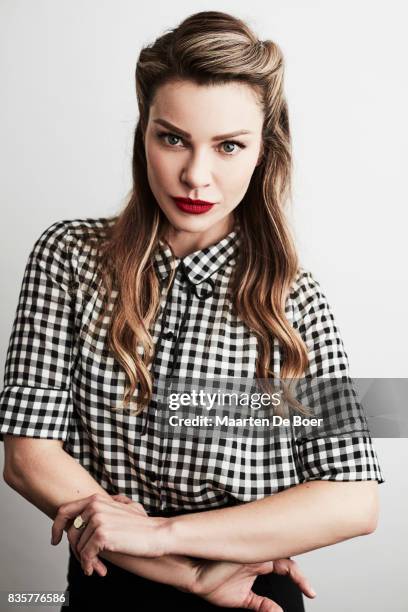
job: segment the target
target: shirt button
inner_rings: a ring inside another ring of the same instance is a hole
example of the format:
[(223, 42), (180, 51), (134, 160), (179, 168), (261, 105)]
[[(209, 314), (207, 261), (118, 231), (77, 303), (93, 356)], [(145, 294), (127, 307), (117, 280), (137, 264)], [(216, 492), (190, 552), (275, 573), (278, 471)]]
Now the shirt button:
[(166, 330), (163, 334), (163, 338), (166, 339), (172, 339), (174, 335), (172, 331), (170, 330)]
[(148, 478), (149, 476), (149, 478), (152, 482), (156, 482), (157, 480), (157, 475), (153, 473), (149, 473)]

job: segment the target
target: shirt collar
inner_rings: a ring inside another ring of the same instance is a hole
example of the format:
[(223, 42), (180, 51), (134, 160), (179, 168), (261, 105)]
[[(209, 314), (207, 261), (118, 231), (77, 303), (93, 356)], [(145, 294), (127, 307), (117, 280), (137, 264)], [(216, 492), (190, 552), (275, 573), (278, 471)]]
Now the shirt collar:
[(187, 255), (183, 258), (177, 257), (173, 257), (169, 246), (162, 240), (159, 241), (159, 247), (156, 251), (154, 257), (154, 261), (156, 269), (161, 279), (165, 280), (168, 276), (173, 268), (177, 268), (182, 260), (186, 272), (190, 281), (194, 284), (198, 284), (210, 277), (229, 259), (236, 255), (240, 240), (240, 226), (238, 220), (236, 220), (233, 230), (218, 242), (205, 248), (193, 252)]

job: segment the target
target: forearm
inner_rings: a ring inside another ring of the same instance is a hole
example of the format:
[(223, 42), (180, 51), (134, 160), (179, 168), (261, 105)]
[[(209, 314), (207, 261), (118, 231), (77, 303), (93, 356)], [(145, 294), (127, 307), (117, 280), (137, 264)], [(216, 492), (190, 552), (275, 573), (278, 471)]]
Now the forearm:
[(209, 559), (251, 563), (290, 557), (361, 535), (371, 533), (375, 528), (378, 512), (377, 481), (354, 482), (310, 481), (291, 488), (269, 497), (242, 505), (174, 517), (168, 520), (168, 525), (163, 528), (165, 545), (164, 551)]
[[(26, 499), (54, 521), (58, 509), (62, 504), (76, 500), (85, 498), (97, 493), (110, 498), (110, 496), (78, 462), (61, 448), (44, 451), (40, 446), (37, 451), (32, 451), (19, 463), (15, 463), (12, 470), (7, 479), (8, 484)], [(105, 551), (99, 556), (128, 571), (150, 579), (172, 585), (181, 588), (189, 589), (195, 578), (195, 573), (193, 561), (179, 555), (168, 555), (153, 559), (149, 559)]]
[(134, 557), (123, 554), (104, 551), (98, 555), (100, 558), (105, 559), (117, 565), (122, 568), (147, 579), (171, 585), (177, 588), (191, 592), (197, 579), (197, 565), (187, 557), (182, 555), (170, 554), (160, 557), (152, 559), (148, 558)]
[(84, 498), (96, 493), (101, 494), (109, 498), (110, 496), (78, 462), (61, 448), (45, 449), (39, 445), (38, 450), (33, 449), (13, 464), (6, 480), (9, 485), (54, 521), (58, 508), (63, 504), (78, 499)]

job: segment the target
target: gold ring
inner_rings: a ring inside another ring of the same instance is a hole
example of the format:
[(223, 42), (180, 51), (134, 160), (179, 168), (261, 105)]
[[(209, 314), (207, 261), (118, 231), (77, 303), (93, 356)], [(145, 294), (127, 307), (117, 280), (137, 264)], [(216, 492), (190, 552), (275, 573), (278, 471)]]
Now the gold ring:
[(81, 516), (82, 515), (78, 515), (74, 520), (73, 524), (76, 529), (80, 529), (85, 527), (86, 525)]

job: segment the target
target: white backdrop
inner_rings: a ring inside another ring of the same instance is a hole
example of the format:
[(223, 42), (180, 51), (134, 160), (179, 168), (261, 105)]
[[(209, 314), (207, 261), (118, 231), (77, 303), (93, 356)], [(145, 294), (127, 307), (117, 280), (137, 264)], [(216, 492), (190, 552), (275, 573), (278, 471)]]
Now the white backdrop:
[[(132, 0), (0, 0), (1, 87), (0, 110), (1, 201), (2, 205), (1, 246), (2, 298), (0, 332), (0, 365), (2, 369), (28, 252), (44, 229), (56, 220), (112, 215), (122, 204), (131, 185), (131, 153), (136, 114), (134, 71), (139, 48), (196, 10), (225, 10), (247, 20), (262, 38), (272, 38), (282, 47), (286, 60), (286, 85), (294, 147), (294, 195), (291, 216), (303, 266), (310, 269), (324, 290), (335, 314), (355, 377), (407, 377), (405, 312), (407, 303), (406, 260), (407, 199), (403, 171), (407, 144), (406, 6), (403, 1), (344, 0), (199, 2), (190, 0), (171, 3), (152, 0), (144, 6)], [(398, 612), (408, 609), (408, 596), (401, 543), (407, 541), (408, 531), (403, 515), (407, 516), (406, 479), (402, 467), (408, 460), (406, 440), (375, 440), (386, 483), (380, 486), (382, 509), (380, 524), (375, 534), (304, 555), (297, 559), (311, 580), (319, 596), (307, 605), (308, 612), (379, 611), (385, 608)], [(50, 548), (50, 520), (1, 481), (0, 486), (0, 590), (36, 588), (65, 589), (67, 547)]]

